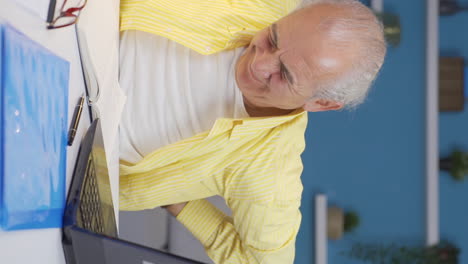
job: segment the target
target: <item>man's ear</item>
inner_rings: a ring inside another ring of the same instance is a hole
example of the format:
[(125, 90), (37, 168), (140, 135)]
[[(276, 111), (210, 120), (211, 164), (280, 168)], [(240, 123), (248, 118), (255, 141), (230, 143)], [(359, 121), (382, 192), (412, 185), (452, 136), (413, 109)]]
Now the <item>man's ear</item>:
[(335, 101), (324, 99), (310, 99), (304, 104), (303, 109), (309, 112), (320, 112), (325, 111), (338, 110), (343, 108), (343, 104)]

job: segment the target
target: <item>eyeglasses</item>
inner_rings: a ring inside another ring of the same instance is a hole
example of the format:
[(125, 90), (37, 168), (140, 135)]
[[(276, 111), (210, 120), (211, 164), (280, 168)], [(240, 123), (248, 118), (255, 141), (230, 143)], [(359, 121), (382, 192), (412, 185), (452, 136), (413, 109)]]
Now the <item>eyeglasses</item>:
[[(56, 18), (47, 24), (47, 29), (56, 29), (66, 27), (74, 24), (77, 23), (78, 19), (79, 13), (85, 6), (88, 0), (84, 0), (79, 6), (66, 8), (67, 2), (69, 0), (65, 0), (62, 5), (60, 15)], [(55, 2), (54, 5), (55, 7)]]

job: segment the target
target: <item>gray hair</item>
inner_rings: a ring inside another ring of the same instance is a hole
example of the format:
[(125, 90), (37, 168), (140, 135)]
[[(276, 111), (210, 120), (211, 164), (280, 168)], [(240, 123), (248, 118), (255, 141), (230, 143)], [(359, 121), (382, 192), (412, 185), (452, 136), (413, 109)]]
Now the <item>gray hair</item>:
[(383, 27), (381, 23), (370, 9), (356, 0), (305, 0), (299, 8), (307, 8), (319, 4), (328, 4), (335, 5), (345, 11), (342, 16), (333, 16), (320, 23), (319, 28), (324, 30), (336, 46), (342, 48), (353, 46), (359, 48), (350, 71), (331, 81), (323, 81), (318, 83), (317, 91), (313, 98), (325, 99), (335, 101), (343, 104), (345, 108), (350, 109), (355, 108), (364, 101), (372, 84), (376, 77), (383, 63), (386, 51), (386, 45), (383, 33)]

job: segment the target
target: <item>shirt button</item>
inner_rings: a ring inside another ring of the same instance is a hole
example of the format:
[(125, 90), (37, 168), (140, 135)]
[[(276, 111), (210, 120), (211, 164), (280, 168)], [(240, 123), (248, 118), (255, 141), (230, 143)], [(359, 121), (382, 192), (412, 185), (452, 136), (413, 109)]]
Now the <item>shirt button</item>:
[(207, 47), (209, 46), (205, 47), (205, 51), (208, 52), (212, 51), (211, 50), (211, 47)]
[(170, 28), (168, 28), (164, 31), (168, 32), (172, 32), (172, 29)]

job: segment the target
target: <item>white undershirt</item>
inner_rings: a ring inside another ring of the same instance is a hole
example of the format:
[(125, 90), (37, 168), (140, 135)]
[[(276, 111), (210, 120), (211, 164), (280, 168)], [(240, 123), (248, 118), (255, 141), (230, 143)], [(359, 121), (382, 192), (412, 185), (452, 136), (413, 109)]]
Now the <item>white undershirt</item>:
[(234, 118), (240, 118), (248, 116), (243, 103), (242, 95), (235, 81), (235, 63), (244, 50), (244, 47), (207, 56), (199, 54), (175, 42), (153, 34), (133, 30), (122, 32), (120, 42), (120, 85), (127, 96), (127, 100), (120, 125), (120, 158), (131, 163), (136, 163), (146, 155), (161, 147), (181, 140), (210, 129), (217, 118), (223, 117)]

